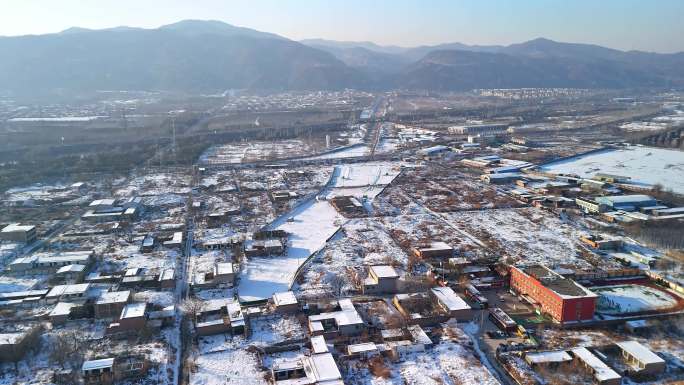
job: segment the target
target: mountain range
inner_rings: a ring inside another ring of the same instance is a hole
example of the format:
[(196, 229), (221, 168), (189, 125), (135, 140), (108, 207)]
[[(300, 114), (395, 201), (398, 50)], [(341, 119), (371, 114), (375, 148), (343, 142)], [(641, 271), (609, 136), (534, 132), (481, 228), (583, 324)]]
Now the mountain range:
[(542, 38), (506, 46), (474, 46), (457, 43), (415, 47), (382, 46), (369, 42), (342, 42), (318, 39), (293, 41), (278, 35), (230, 25), (219, 21), (186, 20), (154, 29), (122, 27), (100, 30), (73, 28), (54, 34), (0, 38), (0, 90), (22, 93), (62, 91), (121, 90), (163, 90), (193, 92), (208, 92), (229, 89), (278, 90), (314, 90), (351, 88), (375, 90), (400, 88), (405, 89), (454, 91), (476, 88), (556, 87), (607, 88), (657, 87), (664, 88), (684, 86), (684, 53), (667, 54), (616, 50), (595, 45), (562, 43)]

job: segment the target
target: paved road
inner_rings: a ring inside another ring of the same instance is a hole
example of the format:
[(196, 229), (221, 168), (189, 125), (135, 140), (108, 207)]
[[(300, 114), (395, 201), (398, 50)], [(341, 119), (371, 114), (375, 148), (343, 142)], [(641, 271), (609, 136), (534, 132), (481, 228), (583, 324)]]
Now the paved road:
[(191, 207), (187, 207), (188, 218), (186, 222), (186, 240), (181, 251), (180, 264), (178, 268), (179, 273), (176, 279), (175, 301), (176, 305), (175, 328), (178, 331), (177, 336), (176, 345), (178, 348), (176, 351), (176, 361), (177, 367), (174, 373), (174, 379), (173, 384), (178, 385), (184, 383), (183, 364), (186, 356), (187, 342), (182, 335), (182, 324), (184, 321), (183, 313), (181, 307), (182, 303), (187, 297), (189, 291), (188, 268), (188, 259), (190, 258), (192, 250), (194, 224), (190, 212)]

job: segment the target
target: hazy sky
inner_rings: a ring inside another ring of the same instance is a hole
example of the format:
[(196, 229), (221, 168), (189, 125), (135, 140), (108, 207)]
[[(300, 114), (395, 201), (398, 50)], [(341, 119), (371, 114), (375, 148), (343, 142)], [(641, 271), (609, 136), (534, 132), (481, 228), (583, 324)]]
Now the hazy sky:
[(58, 32), (69, 27), (103, 28), (124, 25), (151, 28), (185, 19), (214, 19), (237, 25), (275, 33), (297, 40), (308, 38), (322, 38), (340, 40), (365, 40), (385, 44), (408, 46), (449, 42), (461, 42), (471, 44), (507, 44), (543, 37), (561, 41), (593, 43), (626, 50), (633, 49), (663, 52), (684, 51), (684, 0), (313, 0), (0, 0), (0, 35), (16, 35)]

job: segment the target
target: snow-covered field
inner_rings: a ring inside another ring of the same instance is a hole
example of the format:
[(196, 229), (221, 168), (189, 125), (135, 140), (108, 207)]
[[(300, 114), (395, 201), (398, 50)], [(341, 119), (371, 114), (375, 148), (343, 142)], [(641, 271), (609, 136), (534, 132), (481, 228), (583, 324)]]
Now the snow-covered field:
[(0, 281), (0, 293), (19, 291), (29, 290), (37, 284), (44, 281), (48, 276), (21, 277), (15, 277), (7, 275), (2, 277)]
[(400, 172), (399, 165), (395, 163), (383, 162), (376, 163), (373, 162), (369, 163), (362, 163), (339, 166), (334, 175), (333, 187), (337, 188), (344, 187), (356, 187), (374, 185), (385, 185), (390, 183)]
[(252, 301), (268, 298), (275, 292), (287, 291), (290, 284), (298, 268), (309, 256), (323, 247), (327, 239), (335, 233), (344, 220), (328, 202), (313, 200), (301, 206), (293, 213), (273, 223), (270, 228), (286, 230), (289, 234), (286, 255), (282, 256), (251, 258), (246, 261), (240, 276), (240, 283), (238, 289), (240, 301)]
[(512, 257), (518, 260), (554, 265), (561, 264), (573, 264), (586, 265), (586, 262), (578, 258), (576, 252), (581, 232), (575, 227), (562, 221), (557, 217), (537, 209), (530, 208), (520, 209), (498, 209), (462, 212), (442, 214), (449, 222), (475, 236), (483, 242), (496, 249), (503, 255)]
[(256, 354), (249, 352), (238, 344), (232, 348), (206, 353), (199, 356), (195, 361), (198, 369), (195, 373), (190, 374), (190, 385), (265, 385), (269, 383), (264, 379), (264, 373), (260, 369), (260, 364)]
[(201, 155), (199, 159), (201, 163), (230, 163), (234, 164), (255, 161), (261, 161), (271, 159), (287, 158), (303, 155), (314, 150), (302, 140), (282, 140), (280, 141), (266, 142), (257, 142), (225, 144), (211, 147)]
[(633, 182), (652, 185), (660, 184), (666, 189), (671, 189), (678, 193), (684, 193), (684, 152), (675, 150), (636, 146), (632, 146), (614, 150), (610, 150), (577, 157), (552, 163), (542, 166), (543, 171), (555, 173), (571, 173), (586, 177), (590, 177), (598, 173), (607, 173), (627, 176), (631, 177)]
[[(158, 195), (162, 196), (166, 194), (173, 195), (186, 195), (190, 190), (189, 186), (191, 181), (190, 174), (175, 172), (169, 172), (167, 173), (161, 173), (134, 175), (129, 179), (120, 179), (114, 185), (115, 191), (113, 196), (121, 198), (135, 196), (153, 197)], [(151, 199), (166, 199), (162, 197)]]
[(500, 384), (492, 375), (463, 345), (449, 341), (443, 341), (428, 354), (421, 354), (400, 364), (399, 369), (402, 377), (406, 384), (416, 385), (441, 384), (450, 383), (468, 385), (495, 385)]
[(600, 295), (597, 305), (597, 311), (607, 314), (618, 314), (640, 312), (645, 311), (664, 310), (676, 306), (677, 300), (671, 295), (663, 291), (646, 286), (638, 285), (621, 285), (617, 286), (609, 286), (594, 288), (591, 290)]
[[(240, 278), (239, 295), (241, 301), (251, 301), (270, 297), (272, 293), (287, 290), (298, 268), (310, 255), (324, 247), (327, 239), (335, 233), (344, 220), (328, 202), (312, 200), (299, 207), (290, 215), (280, 218), (268, 227), (286, 230), (289, 234), (287, 254), (282, 257), (270, 257), (250, 258), (245, 264)], [(330, 196), (343, 195), (365, 196), (371, 199), (381, 191), (383, 185), (390, 183), (400, 172), (398, 164), (386, 162), (372, 162), (350, 165), (338, 166), (334, 173), (331, 187), (324, 195)]]
[(408, 259), (403, 250), (392, 240), (385, 227), (377, 218), (360, 218), (351, 220), (343, 226), (343, 233), (329, 242), (324, 252), (319, 256), (307, 267), (304, 280), (299, 287), (300, 292), (315, 294), (321, 291), (331, 290), (333, 284), (339, 277), (344, 283), (344, 289), (350, 289), (352, 284), (347, 269), (362, 269), (363, 265), (384, 264), (397, 264), (405, 267)]
[(395, 384), (418, 385), (443, 385), (447, 384), (470, 385), (497, 385), (501, 383), (492, 375), (491, 370), (478, 359), (476, 349), (467, 345), (470, 339), (455, 323), (442, 324), (445, 336), (431, 349), (425, 351), (406, 354), (399, 362), (395, 363), (384, 361), (384, 365), (390, 370), (383, 376), (375, 376), (366, 369), (369, 365), (364, 359), (351, 363), (345, 373), (345, 383), (354, 384), (369, 384), (376, 385)]
[(305, 160), (324, 159), (336, 159), (358, 157), (367, 156), (370, 152), (370, 147), (365, 144), (356, 144), (341, 149), (333, 152), (330, 152), (306, 158), (304, 158)]

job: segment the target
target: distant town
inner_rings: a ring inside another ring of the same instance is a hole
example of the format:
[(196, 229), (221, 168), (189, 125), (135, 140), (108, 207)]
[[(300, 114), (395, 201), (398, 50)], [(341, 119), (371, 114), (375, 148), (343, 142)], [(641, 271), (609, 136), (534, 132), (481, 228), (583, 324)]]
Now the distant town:
[(674, 91), (624, 91), (566, 88), (519, 88), (442, 92), (377, 91), (255, 92), (235, 90), (209, 95), (140, 91), (100, 91), (88, 97), (29, 101), (6, 94), (0, 95), (0, 213), (0, 384), (376, 385), (393, 384), (424, 385), (679, 384), (684, 378), (684, 94)]

